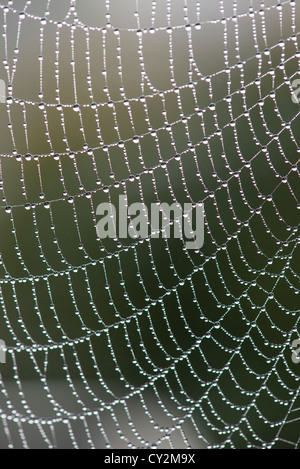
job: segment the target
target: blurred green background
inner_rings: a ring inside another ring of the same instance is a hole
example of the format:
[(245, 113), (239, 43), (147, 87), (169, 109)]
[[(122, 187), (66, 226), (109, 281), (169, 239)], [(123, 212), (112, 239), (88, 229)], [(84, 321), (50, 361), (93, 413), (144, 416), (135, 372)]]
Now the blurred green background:
[[(0, 78), (6, 81), (12, 100), (0, 105), (1, 181), (2, 200), (0, 210), (1, 294), (0, 336), (9, 348), (6, 365), (0, 364), (2, 394), (0, 400), (3, 425), (0, 430), (0, 447), (63, 447), (105, 447), (145, 447), (156, 444), (160, 447), (264, 447), (299, 447), (299, 366), (291, 362), (291, 343), (299, 334), (299, 106), (291, 102), (291, 84), (299, 69), (299, 6), (284, 1), (279, 9), (273, 0), (264, 3), (248, 0), (238, 5), (233, 2), (183, 0), (157, 1), (138, 2), (138, 16), (135, 1), (111, 0), (107, 11), (104, 2), (76, 0), (76, 11), (70, 10), (70, 1), (18, 1), (1, 3)], [(206, 220), (205, 243), (200, 252), (186, 251), (181, 240), (150, 239), (145, 241), (97, 239), (95, 209), (100, 202), (115, 201), (126, 192), (129, 202), (204, 202)]]

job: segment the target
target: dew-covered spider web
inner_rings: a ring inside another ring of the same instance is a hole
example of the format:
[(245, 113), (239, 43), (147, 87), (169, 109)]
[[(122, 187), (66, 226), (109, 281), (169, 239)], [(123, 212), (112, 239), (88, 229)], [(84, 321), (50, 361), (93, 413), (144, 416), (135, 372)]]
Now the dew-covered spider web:
[[(299, 253), (299, 155), (300, 131), (299, 104), (293, 101), (293, 81), (299, 78), (299, 1), (170, 0), (0, 0), (0, 78), (6, 82), (6, 103), (0, 104), (1, 137), (0, 276), (0, 339), (6, 341), (6, 363), (0, 363), (0, 448), (300, 448), (300, 364), (293, 360), (293, 342), (300, 336), (299, 317), (300, 258)], [(129, 203), (203, 203), (205, 211), (205, 242), (200, 251), (188, 250), (181, 239), (99, 239), (96, 230), (98, 203), (118, 201), (118, 195), (126, 195)]]

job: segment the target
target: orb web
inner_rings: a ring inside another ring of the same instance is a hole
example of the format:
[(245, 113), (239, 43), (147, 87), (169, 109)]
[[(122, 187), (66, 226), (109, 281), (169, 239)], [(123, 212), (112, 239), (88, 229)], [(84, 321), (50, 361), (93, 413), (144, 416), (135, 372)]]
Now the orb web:
[[(0, 184), (1, 194), (0, 334), (6, 345), (6, 363), (0, 365), (1, 448), (299, 448), (299, 387), (300, 365), (292, 361), (292, 342), (299, 337), (299, 105), (292, 102), (293, 81), (299, 75), (299, 5), (294, 1), (237, 2), (182, 0), (139, 1), (93, 0), (0, 1), (1, 29), (1, 76), (7, 84), (7, 103), (0, 105), (1, 133)], [(124, 194), (130, 202), (205, 203), (205, 244), (200, 251), (187, 250), (182, 239), (99, 239), (96, 232), (96, 208), (100, 202), (115, 202)]]

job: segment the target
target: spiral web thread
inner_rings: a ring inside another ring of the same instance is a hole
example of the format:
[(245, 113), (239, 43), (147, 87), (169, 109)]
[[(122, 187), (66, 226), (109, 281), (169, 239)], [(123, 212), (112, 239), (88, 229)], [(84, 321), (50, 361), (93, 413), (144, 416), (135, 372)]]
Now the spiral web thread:
[[(300, 447), (299, 366), (292, 361), (292, 341), (299, 337), (299, 106), (292, 103), (292, 80), (297, 77), (300, 56), (296, 1), (231, 3), (231, 15), (224, 1), (215, 2), (214, 18), (203, 18), (203, 1), (135, 2), (135, 27), (117, 29), (110, 14), (114, 1), (105, 1), (106, 16), (99, 18), (99, 26), (86, 26), (79, 17), (80, 1), (69, 1), (66, 15), (57, 21), (54, 1), (1, 2), (3, 62), (8, 94), (6, 108), (10, 149), (1, 153), (1, 222), (12, 236), (3, 249), (1, 265), (1, 335), (7, 343), (7, 363), (0, 368), (1, 447), (32, 447), (225, 448)], [(188, 251), (182, 241), (175, 248), (171, 240), (136, 240), (126, 243), (122, 239), (108, 242), (96, 238), (96, 205), (101, 200), (111, 201), (116, 193), (130, 194), (134, 185), (136, 200), (145, 202), (146, 184), (151, 186), (154, 201), (161, 200), (161, 186), (171, 202), (203, 202), (205, 207), (205, 243), (201, 252)], [(16, 94), (14, 84), (22, 51), (22, 29), (27, 22), (39, 23), (39, 51), (39, 93), (33, 101)], [(170, 87), (161, 92), (148, 75), (144, 38), (162, 34), (168, 44)], [(223, 30), (224, 69), (205, 75), (201, 70), (201, 60), (195, 59), (198, 33), (207, 27)], [(129, 34), (135, 38), (141, 78), (140, 94), (128, 98), (123, 78), (122, 52)], [(49, 27), (55, 29), (55, 53), (51, 55), (56, 97), (52, 102), (46, 100), (45, 35)], [(189, 63), (186, 83), (177, 85), (174, 55), (176, 33), (185, 34)], [(74, 96), (73, 102), (63, 102), (60, 48), (67, 30), (72, 81), (67, 84)], [(73, 220), (72, 256), (58, 229), (57, 206)], [(32, 148), (35, 131), (30, 121), (35, 110), (44, 128), (44, 150), (37, 154)], [(111, 95), (109, 38), (113, 38), (120, 99)], [(241, 40), (243, 19), (251, 25), (254, 54), (243, 58)], [(93, 66), (100, 56), (105, 99), (96, 100)], [(39, 256), (40, 264), (34, 264), (23, 244), (21, 221), (33, 227), (30, 252)], [(48, 404), (47, 411), (36, 409), (27, 385), (38, 380), (40, 397)], [(74, 410), (54, 392), (59, 380), (65, 382), (65, 391), (77, 402)], [(85, 77), (76, 72), (76, 44), (84, 44)], [(110, 112), (114, 138), (103, 136), (102, 112)], [(272, 16), (280, 41), (269, 39), (268, 14)], [(57, 177), (51, 193), (47, 184), (49, 159)], [(130, 120), (131, 134), (126, 135), (120, 126), (121, 112)], [(147, 3), (151, 14), (147, 27), (142, 26), (140, 14)], [(92, 117), (97, 143), (85, 125), (87, 111)], [(181, 25), (171, 24), (174, 7), (183, 12)], [(38, 176), (38, 191), (30, 187), (29, 166)], [(97, 58), (90, 50), (92, 35), (103, 53)], [(162, 124), (153, 125), (153, 101), (159, 110)], [(9, 44), (9, 20), (15, 25), (15, 45)], [(90, 98), (83, 103), (78, 88), (84, 82)], [(72, 131), (84, 142), (77, 150), (71, 145)], [(155, 153), (154, 159), (143, 157), (149, 141)], [(146, 131), (138, 132), (137, 104)], [(169, 97), (174, 97), (179, 117), (173, 117)], [(158, 9), (165, 8), (165, 25), (158, 21)], [(94, 235), (96, 247), (84, 236), (87, 228)], [(51, 117), (55, 112), (56, 134), (51, 134)], [(179, 143), (176, 132), (180, 125), (184, 135)], [(17, 111), (24, 125), (17, 129)], [(73, 186), (67, 181), (70, 172), (74, 175)], [(77, 326), (69, 329), (66, 316)], [(168, 135), (168, 151), (161, 141)], [(185, 107), (185, 95), (194, 109)], [(64, 309), (61, 296), (70, 302)], [(159, 259), (155, 242), (160, 243)], [(48, 370), (57, 368), (57, 376)], [(228, 148), (228, 134), (233, 146)]]

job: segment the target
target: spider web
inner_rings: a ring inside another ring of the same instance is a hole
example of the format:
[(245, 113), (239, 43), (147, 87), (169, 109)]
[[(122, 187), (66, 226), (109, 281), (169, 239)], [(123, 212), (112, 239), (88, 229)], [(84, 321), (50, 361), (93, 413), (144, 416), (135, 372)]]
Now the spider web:
[[(0, 335), (7, 345), (7, 363), (0, 365), (1, 448), (48, 448), (300, 448), (299, 365), (292, 362), (292, 342), (299, 337), (299, 106), (292, 102), (292, 82), (299, 72), (299, 5), (294, 1), (167, 1), (16, 1), (0, 2), (2, 28), (1, 51), (3, 62), (0, 75), (7, 83), (7, 103), (1, 105), (1, 291)], [(205, 203), (205, 244), (200, 251), (187, 250), (182, 239), (98, 239), (95, 228), (97, 204), (104, 201), (114, 202), (124, 193), (129, 202)]]

